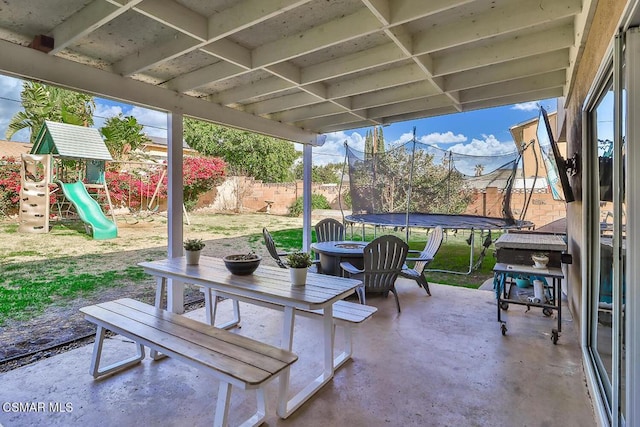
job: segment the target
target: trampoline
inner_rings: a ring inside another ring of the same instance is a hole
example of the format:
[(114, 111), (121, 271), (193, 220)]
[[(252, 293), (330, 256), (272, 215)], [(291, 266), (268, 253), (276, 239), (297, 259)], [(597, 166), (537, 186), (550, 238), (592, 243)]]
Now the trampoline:
[[(456, 152), (416, 141), (415, 128), (413, 140), (397, 146), (387, 148), (379, 144), (365, 144), (365, 151), (357, 151), (345, 143), (345, 166), (343, 170), (343, 182), (348, 171), (348, 189), (346, 193), (339, 191), (351, 210), (346, 216), (340, 201), (345, 225), (350, 226), (353, 236), (353, 225), (362, 224), (362, 237), (365, 241), (365, 226), (374, 226), (374, 236), (379, 227), (405, 230), (407, 242), (412, 228), (432, 229), (439, 226), (447, 230), (467, 230), (471, 234), (467, 242), (470, 246), (469, 272), (433, 270), (459, 274), (469, 274), (480, 265), (487, 249), (492, 244), (491, 231), (534, 228), (533, 222), (524, 220), (532, 192), (527, 192), (525, 176), (537, 176), (537, 172), (525, 174), (521, 158), (526, 146), (506, 153), (480, 156)], [(474, 265), (474, 234), (479, 231), (483, 247), (479, 260)], [(515, 185), (517, 196), (511, 196)], [(533, 190), (536, 179), (528, 189)]]
[(513, 229), (532, 228), (534, 224), (530, 221), (516, 220), (509, 220), (504, 218), (459, 214), (415, 213), (409, 213), (409, 215), (402, 213), (368, 213), (364, 214), (355, 214), (345, 216), (345, 221), (349, 224), (362, 224), (375, 226), (392, 227), (411, 227), (431, 229), (441, 225), (444, 229), (467, 230), (502, 230)]
[[(488, 248), (493, 242), (491, 235), (491, 230), (530, 229), (534, 227), (533, 222), (521, 220), (510, 220), (503, 218), (461, 214), (410, 213), (407, 217), (405, 213), (381, 213), (377, 214), (360, 214), (348, 215), (344, 217), (345, 223), (352, 227), (356, 224), (362, 225), (362, 239), (365, 240), (364, 225), (374, 226), (374, 237), (378, 227), (391, 227), (395, 229), (406, 229), (408, 241), (409, 229), (414, 228), (432, 229), (439, 225), (446, 230), (467, 230), (471, 233), (468, 242), (470, 247), (469, 268), (467, 272), (460, 272), (447, 270), (427, 269), (433, 271), (460, 274), (469, 274), (480, 266)], [(487, 232), (485, 239), (481, 238), (483, 248), (478, 258), (474, 263), (474, 253), (475, 231)]]

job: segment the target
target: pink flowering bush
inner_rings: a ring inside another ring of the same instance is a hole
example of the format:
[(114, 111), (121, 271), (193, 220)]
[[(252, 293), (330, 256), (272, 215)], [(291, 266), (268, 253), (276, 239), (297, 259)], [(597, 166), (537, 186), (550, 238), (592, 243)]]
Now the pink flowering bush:
[(225, 174), (226, 163), (221, 158), (213, 157), (185, 157), (183, 164), (184, 202), (187, 210), (192, 210), (196, 205), (199, 196), (215, 187), (223, 181)]
[[(143, 180), (140, 175), (127, 172), (106, 171), (105, 176), (113, 204), (117, 207), (126, 206), (133, 210), (142, 208), (141, 204), (148, 204), (158, 188), (158, 192), (155, 197), (157, 201), (167, 199), (167, 177), (165, 173), (159, 188), (158, 182), (162, 175), (159, 171), (151, 172), (147, 171)], [(226, 164), (221, 158), (185, 157), (183, 163), (184, 203), (188, 210), (194, 208), (200, 195), (208, 191), (221, 183), (225, 175)]]
[[(114, 207), (127, 207), (132, 210), (146, 209), (156, 191), (154, 204), (167, 198), (167, 175), (161, 173), (162, 169), (158, 168), (156, 170), (142, 169), (135, 171), (120, 171), (106, 170), (105, 176), (111, 199)], [(200, 195), (210, 190), (221, 183), (225, 176), (226, 162), (220, 158), (212, 157), (185, 157), (183, 165), (184, 199), (185, 205), (189, 211), (194, 208)], [(21, 183), (20, 171), (21, 165), (18, 159), (11, 157), (1, 157), (0, 162), (0, 216), (18, 213)], [(52, 204), (56, 202), (56, 194), (51, 190), (50, 195)], [(108, 210), (107, 201), (103, 199), (104, 208)], [(163, 181), (158, 185), (161, 177)]]
[(0, 215), (7, 215), (17, 213), (20, 197), (21, 180), (20, 171), (21, 165), (19, 160), (14, 157), (6, 157), (4, 156), (0, 158)]

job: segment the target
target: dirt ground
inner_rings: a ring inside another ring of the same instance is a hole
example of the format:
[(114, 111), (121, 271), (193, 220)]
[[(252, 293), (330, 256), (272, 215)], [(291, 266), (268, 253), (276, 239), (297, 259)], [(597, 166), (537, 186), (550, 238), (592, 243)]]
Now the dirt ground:
[[(16, 219), (0, 222), (0, 273), (4, 270), (28, 269), (26, 273), (43, 271), (43, 263), (48, 274), (68, 271), (94, 273), (116, 270), (123, 270), (140, 262), (166, 257), (167, 231), (167, 216), (156, 214), (143, 217), (127, 216), (117, 216), (118, 238), (108, 240), (94, 240), (85, 233), (81, 223), (52, 223), (51, 233), (37, 234), (18, 233)], [(142, 283), (138, 282), (116, 287), (106, 287), (71, 300), (61, 298), (53, 302), (44, 312), (29, 320), (10, 320), (0, 327), (0, 372), (25, 364), (64, 350), (56, 347), (60, 344), (91, 333), (95, 330), (94, 326), (83, 319), (78, 310), (82, 306), (123, 297), (130, 297), (152, 302), (155, 281), (150, 277)], [(202, 238), (206, 244), (203, 255), (222, 256), (232, 253), (246, 253), (252, 250), (262, 255), (264, 264), (274, 265), (264, 247), (261, 234), (263, 226), (273, 230), (293, 228), (302, 228), (302, 219), (263, 214), (226, 214), (203, 211), (197, 211), (184, 218), (184, 238)], [(201, 294), (196, 288), (188, 288), (184, 298), (186, 303), (201, 299)]]

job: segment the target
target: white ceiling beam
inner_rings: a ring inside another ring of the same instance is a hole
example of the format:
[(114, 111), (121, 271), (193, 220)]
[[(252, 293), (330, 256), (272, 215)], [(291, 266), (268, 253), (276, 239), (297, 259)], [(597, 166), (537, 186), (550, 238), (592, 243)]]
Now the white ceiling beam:
[[(275, 75), (288, 81), (293, 85), (299, 85), (298, 87), (302, 90), (323, 99), (326, 99), (327, 93), (326, 87), (321, 83), (315, 83), (307, 85), (300, 85), (300, 69), (294, 65), (288, 62), (281, 63), (266, 67), (265, 69)], [(344, 107), (339, 110), (343, 111)], [(341, 104), (335, 104), (341, 106)]]
[(303, 83), (310, 83), (330, 79), (384, 65), (407, 59), (406, 55), (392, 42), (372, 48), (368, 49), (311, 66), (301, 69), (301, 79)]
[(143, 0), (132, 0), (123, 5), (116, 2), (106, 2), (102, 0), (95, 0), (68, 18), (52, 30), (50, 34), (54, 39), (54, 49), (48, 53), (54, 55), (60, 52), (79, 39), (128, 11)]
[(161, 43), (153, 47), (143, 49), (133, 54), (128, 56), (113, 64), (113, 71), (124, 76), (129, 76), (137, 73), (153, 65), (173, 59), (181, 55), (185, 52), (189, 52), (196, 41), (188, 35), (181, 34), (165, 43)]
[(316, 133), (280, 123), (193, 97), (185, 95), (157, 86), (121, 76), (86, 65), (55, 56), (45, 55), (41, 52), (5, 41), (0, 41), (0, 70), (16, 77), (32, 79), (107, 98), (164, 111), (179, 111), (185, 115), (219, 124), (305, 144), (318, 145), (318, 137)]
[(346, 112), (345, 109), (330, 102), (324, 102), (324, 103), (307, 106), (285, 111), (270, 115), (270, 118), (281, 122), (290, 123), (314, 118)]
[(418, 34), (414, 35), (414, 54), (421, 54), (437, 51), (496, 36), (501, 34), (505, 34), (556, 20), (562, 19), (579, 13), (581, 6), (581, 0), (542, 0), (536, 3), (534, 8), (529, 0), (524, 1), (510, 2), (505, 6), (497, 8), (443, 25), (439, 25)]
[(458, 113), (459, 111), (456, 107), (450, 106), (452, 107), (444, 107), (436, 108), (429, 110), (424, 110), (420, 112), (409, 113), (393, 116), (387, 117), (382, 120), (382, 124), (385, 125), (393, 123), (401, 122), (437, 116)]
[(251, 51), (227, 39), (221, 39), (206, 45), (200, 49), (205, 52), (244, 68), (248, 70), (252, 69), (251, 62)]
[(448, 50), (431, 56), (434, 65), (433, 70), (435, 75), (440, 76), (525, 57), (542, 54), (551, 51), (570, 47), (573, 41), (573, 29), (571, 24), (520, 37), (516, 37), (478, 46), (470, 45), (465, 50), (457, 49)]
[(429, 81), (425, 80), (420, 82), (411, 83), (398, 87), (390, 88), (351, 97), (351, 104), (353, 109), (363, 109), (375, 107), (398, 102), (437, 95), (441, 92), (433, 86)]
[(161, 42), (151, 47), (147, 47), (124, 58), (114, 64), (114, 70), (120, 74), (127, 76), (140, 72), (156, 64), (168, 61), (195, 49), (208, 41), (207, 18), (172, 0), (156, 0), (143, 2), (134, 9), (139, 13), (162, 24), (181, 32), (178, 36), (166, 42)]
[(382, 24), (367, 10), (363, 9), (350, 15), (316, 26), (306, 31), (288, 36), (263, 45), (253, 50), (252, 55), (252, 64), (254, 68), (263, 67), (279, 62), (285, 61), (300, 56), (375, 32), (381, 28)]
[(463, 104), (471, 102), (508, 96), (520, 93), (530, 92), (546, 88), (563, 87), (565, 83), (566, 74), (564, 70), (560, 70), (533, 76), (492, 84), (466, 90), (460, 92), (460, 99)]
[[(321, 128), (332, 125), (339, 124), (349, 123), (355, 121), (359, 121), (365, 118), (361, 117), (352, 113), (341, 113), (339, 114), (331, 115), (318, 118), (300, 121), (295, 123), (295, 126), (298, 126), (302, 128), (312, 129), (316, 129)], [(377, 123), (373, 120), (371, 120), (371, 125)]]
[(391, 24), (396, 25), (412, 21), (432, 15), (476, 1), (477, 0), (431, 0), (427, 1), (423, 0), (394, 0), (389, 1)]
[(450, 107), (452, 103), (449, 97), (445, 95), (439, 95), (431, 97), (411, 100), (369, 109), (366, 112), (368, 118), (376, 119), (380, 120), (386, 117), (422, 111), (426, 109), (429, 109), (445, 107)]
[[(249, 0), (242, 2), (208, 18), (198, 14), (172, 0), (155, 0), (144, 2), (135, 10), (163, 24), (171, 27), (183, 33), (178, 39), (131, 55), (121, 60), (116, 66), (117, 71), (124, 75), (130, 75), (141, 71), (159, 63), (175, 58), (251, 26), (305, 3), (310, 0)], [(248, 65), (251, 61), (247, 59), (242, 63)]]
[(388, 26), (391, 22), (391, 9), (389, 4), (389, 0), (362, 0), (363, 3), (371, 12), (384, 26)]
[(244, 105), (244, 110), (255, 115), (262, 115), (269, 114), (289, 109), (296, 108), (319, 103), (324, 102), (324, 100), (305, 92), (301, 92), (293, 94), (248, 104)]
[(474, 69), (450, 75), (444, 77), (444, 89), (448, 91), (461, 90), (499, 82), (557, 70), (565, 69), (569, 66), (568, 57), (569, 53), (568, 49), (560, 50), (538, 55), (492, 65), (486, 67)]
[(178, 31), (200, 42), (204, 42), (208, 40), (208, 26), (207, 18), (180, 4), (173, 0), (155, 0), (141, 2), (134, 10), (154, 20)]
[(357, 120), (352, 122), (344, 123), (337, 125), (330, 125), (319, 129), (319, 133), (323, 134), (341, 131), (345, 131), (353, 129), (357, 129), (361, 128), (370, 127), (375, 124), (367, 120)]
[(210, 65), (188, 73), (182, 74), (166, 82), (164, 86), (172, 90), (179, 92), (185, 92), (205, 85), (211, 82), (218, 82), (241, 74), (246, 72), (246, 70), (233, 64), (224, 61), (220, 61)]
[(505, 96), (499, 98), (480, 100), (482, 101), (475, 101), (463, 104), (463, 111), (469, 111), (506, 105), (510, 105), (520, 103), (536, 101), (546, 99), (559, 97), (563, 96), (563, 91), (562, 87), (555, 87), (528, 92)]
[(224, 105), (228, 105), (250, 99), (271, 94), (285, 90), (293, 87), (296, 85), (277, 77), (268, 77), (252, 83), (243, 85), (238, 87), (218, 92), (214, 94), (210, 95), (209, 99), (214, 102)]
[(283, 13), (305, 4), (311, 0), (247, 0), (238, 3), (211, 16), (208, 21), (209, 34), (208, 39), (219, 39), (241, 31), (259, 23), (269, 20)]
[(424, 74), (415, 64), (409, 65), (386, 70), (371, 74), (336, 83), (329, 86), (327, 92), (329, 98), (339, 98), (361, 94), (395, 86), (411, 83), (425, 79)]
[(297, 85), (301, 84), (301, 72), (300, 68), (294, 65), (289, 62), (284, 62), (276, 64), (263, 68), (266, 70), (277, 76)]
[(298, 88), (321, 99), (324, 100), (328, 99), (326, 86), (322, 83), (318, 82), (319, 83), (315, 83), (307, 85), (303, 85)]
[(570, 64), (567, 70), (567, 84), (564, 91), (564, 95), (566, 96), (565, 105), (569, 104), (577, 76), (578, 69), (577, 64), (580, 63), (589, 34), (589, 28), (599, 2), (596, 0), (583, 0), (583, 7), (581, 12), (574, 18), (574, 43), (570, 50), (570, 55), (569, 60)]

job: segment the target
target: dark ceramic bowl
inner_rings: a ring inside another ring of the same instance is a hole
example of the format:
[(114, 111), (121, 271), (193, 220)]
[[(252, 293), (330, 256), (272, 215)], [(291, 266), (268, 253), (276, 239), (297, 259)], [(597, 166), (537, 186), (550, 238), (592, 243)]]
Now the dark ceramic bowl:
[(247, 260), (241, 259), (244, 255), (226, 255), (223, 259), (227, 269), (234, 275), (249, 275), (253, 273), (258, 267), (261, 261), (262, 257), (258, 255), (256, 259)]

